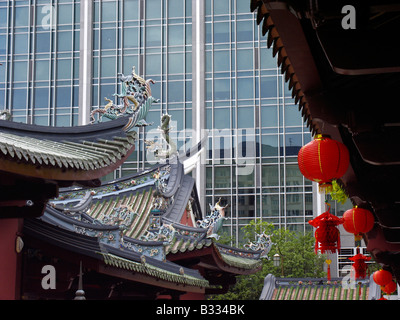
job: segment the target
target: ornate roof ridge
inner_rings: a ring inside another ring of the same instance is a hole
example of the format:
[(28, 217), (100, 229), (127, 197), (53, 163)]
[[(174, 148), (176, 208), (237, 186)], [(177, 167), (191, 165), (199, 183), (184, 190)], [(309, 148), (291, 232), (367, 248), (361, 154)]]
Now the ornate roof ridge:
[(30, 137), (42, 140), (61, 141), (61, 140), (74, 141), (86, 140), (91, 141), (96, 140), (104, 136), (115, 135), (119, 131), (121, 136), (126, 134), (123, 130), (130, 118), (125, 116), (115, 120), (94, 124), (83, 125), (79, 126), (65, 127), (47, 126), (15, 122), (4, 120), (0, 120), (0, 127), (2, 132), (6, 132), (14, 135)]

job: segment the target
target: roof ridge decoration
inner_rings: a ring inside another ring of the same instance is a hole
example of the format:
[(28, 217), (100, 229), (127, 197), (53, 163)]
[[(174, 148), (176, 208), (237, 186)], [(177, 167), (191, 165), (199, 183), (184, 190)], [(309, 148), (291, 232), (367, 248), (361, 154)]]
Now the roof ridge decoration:
[(118, 73), (119, 80), (122, 82), (122, 90), (120, 94), (114, 93), (113, 95), (123, 100), (123, 105), (121, 106), (114, 104), (112, 100), (105, 97), (105, 99), (108, 103), (104, 107), (93, 110), (90, 115), (90, 119), (92, 124), (96, 122), (96, 115), (98, 115), (97, 122), (102, 122), (104, 117), (113, 120), (123, 116), (130, 116), (129, 122), (123, 130), (128, 131), (134, 127), (138, 127), (151, 125), (144, 120), (153, 102), (159, 102), (160, 100), (153, 97), (151, 91), (150, 85), (155, 83), (153, 79), (146, 80), (136, 74), (134, 65), (132, 68), (131, 74), (126, 76), (122, 73)]
[(5, 120), (10, 120), (12, 116), (9, 110), (5, 109), (4, 110), (0, 112), (0, 119)]
[(272, 244), (270, 236), (265, 234), (265, 232), (256, 235), (256, 241), (254, 242), (248, 242), (250, 243), (244, 245), (245, 250), (261, 251), (260, 258), (265, 258), (269, 260), (268, 254), (271, 248)]
[(210, 214), (206, 216), (203, 220), (199, 220), (196, 222), (198, 227), (200, 228), (204, 228), (208, 229), (207, 233), (207, 237), (210, 238), (215, 238), (217, 241), (220, 237), (217, 233), (222, 227), (224, 220), (226, 220), (225, 213), (225, 209), (230, 205), (228, 204), (222, 208), (221, 204), (220, 206), (221, 198), (219, 198), (218, 202), (213, 206), (209, 204), (211, 212)]
[(169, 133), (172, 127), (170, 127), (170, 123), (172, 116), (167, 113), (162, 115), (160, 120), (161, 126), (158, 127), (158, 130), (161, 131), (163, 139), (167, 143), (167, 147), (164, 149), (162, 143), (157, 143), (153, 140), (145, 140), (147, 152), (152, 152), (157, 160), (164, 163), (173, 156), (177, 156), (177, 147), (174, 141), (170, 137)]

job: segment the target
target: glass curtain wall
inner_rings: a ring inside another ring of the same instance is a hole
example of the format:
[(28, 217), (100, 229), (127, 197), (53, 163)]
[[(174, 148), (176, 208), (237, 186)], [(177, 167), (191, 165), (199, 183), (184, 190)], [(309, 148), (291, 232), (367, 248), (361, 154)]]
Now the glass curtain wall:
[(113, 94), (121, 91), (120, 83), (116, 78), (117, 73), (131, 74), (132, 66), (136, 66), (136, 73), (146, 79), (153, 79), (156, 83), (151, 85), (152, 95), (161, 101), (153, 104), (146, 118), (146, 122), (154, 124), (146, 128), (139, 128), (139, 140), (135, 151), (121, 168), (107, 178), (116, 178), (151, 166), (154, 162), (146, 156), (144, 140), (150, 140), (161, 136), (157, 128), (160, 124), (162, 114), (168, 112), (172, 117), (172, 126), (171, 137), (178, 139), (178, 148), (181, 148), (184, 141), (189, 134), (186, 130), (191, 128), (192, 118), (192, 107), (191, 103), (192, 89), (192, 47), (191, 43), (192, 29), (192, 0), (115, 0), (111, 1), (103, 0), (95, 0), (93, 8), (93, 67), (92, 108), (97, 108), (106, 104), (105, 98), (114, 99), (114, 103), (122, 104)]
[[(239, 242), (240, 228), (257, 217), (278, 226), (301, 231), (312, 230), (307, 221), (312, 219), (312, 183), (304, 179), (297, 167), (297, 153), (300, 147), (311, 140), (311, 135), (305, 126), (279, 69), (256, 23), (255, 14), (249, 12), (249, 0), (204, 0), (205, 12), (199, 13), (205, 21), (204, 73), (200, 77), (204, 84), (206, 123), (204, 129), (209, 133), (205, 170), (205, 209), (221, 197), (229, 206), (224, 229)], [(138, 75), (156, 81), (152, 86), (152, 94), (161, 101), (153, 104), (146, 121), (153, 122), (153, 126), (138, 129), (139, 139), (136, 150), (118, 170), (103, 179), (110, 180), (154, 165), (146, 153), (145, 141), (162, 136), (157, 130), (162, 114), (168, 112), (172, 117), (171, 137), (175, 140), (180, 151), (190, 147), (193, 134), (192, 85), (192, 18), (196, 13), (191, 0), (93, 0), (91, 4), (93, 24), (88, 26), (92, 39), (91, 110), (106, 105), (105, 98), (112, 99), (116, 105), (122, 102), (112, 94), (121, 92), (121, 85), (116, 75), (120, 73), (129, 74), (133, 65)], [(0, 69), (0, 109), (9, 108), (15, 121), (55, 126), (78, 125), (79, 101), (79, 80), (80, 36), (80, 19), (80, 0), (16, 0), (12, 1), (0, 1)]]
[(4, 65), (0, 66), (0, 109), (8, 109), (12, 115), (12, 121), (54, 126), (67, 126), (76, 125), (78, 120), (79, 88), (79, 47), (80, 27), (79, 23), (80, 11), (80, 5), (78, 0), (17, 0), (15, 1), (0, 1), (0, 62)]
[(238, 242), (241, 237), (241, 227), (258, 217), (277, 226), (299, 231), (312, 230), (307, 221), (312, 219), (312, 186), (310, 181), (304, 179), (298, 168), (297, 161), (297, 154), (301, 146), (309, 142), (312, 136), (303, 123), (302, 118), (272, 54), (271, 50), (267, 49), (266, 38), (262, 36), (253, 14), (249, 12), (249, 5), (247, 1), (231, 0), (206, 0), (205, 22), (206, 26), (206, 71), (205, 75), (206, 87), (206, 111), (207, 127), (210, 131), (209, 143), (210, 147), (207, 153), (206, 180), (206, 203), (215, 203), (221, 197), (225, 203), (229, 203), (228, 219), (224, 224), (224, 230)]

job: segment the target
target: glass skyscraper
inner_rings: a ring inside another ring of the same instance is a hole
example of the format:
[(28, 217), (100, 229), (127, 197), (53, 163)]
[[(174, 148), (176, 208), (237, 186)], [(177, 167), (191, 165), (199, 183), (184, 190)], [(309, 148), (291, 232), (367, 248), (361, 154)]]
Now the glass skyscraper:
[(0, 65), (0, 109), (10, 110), (13, 121), (54, 126), (67, 126), (88, 124), (91, 111), (107, 103), (104, 98), (113, 99), (115, 104), (122, 104), (113, 94), (121, 91), (117, 73), (129, 74), (135, 65), (137, 74), (146, 79), (153, 79), (152, 95), (161, 101), (153, 104), (146, 122), (155, 122), (153, 126), (138, 129), (139, 138), (136, 150), (122, 167), (106, 178), (111, 179), (132, 173), (152, 165), (144, 141), (156, 137), (161, 115), (168, 112), (173, 119), (171, 135), (176, 140), (179, 151), (191, 148), (207, 133), (207, 145), (201, 160), (193, 172), (205, 211), (221, 197), (224, 203), (229, 203), (224, 229), (239, 242), (240, 228), (253, 219), (260, 218), (277, 226), (302, 231), (313, 229), (307, 222), (313, 217), (313, 185), (301, 175), (297, 165), (297, 153), (301, 146), (310, 141), (311, 135), (302, 118), (273, 56), (251, 10), (249, 0), (17, 0), (13, 1), (0, 1)]

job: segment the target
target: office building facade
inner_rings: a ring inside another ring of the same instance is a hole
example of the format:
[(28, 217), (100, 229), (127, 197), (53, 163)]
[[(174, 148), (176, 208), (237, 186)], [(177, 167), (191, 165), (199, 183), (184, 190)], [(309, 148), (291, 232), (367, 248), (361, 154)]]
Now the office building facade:
[(152, 95), (161, 101), (154, 103), (146, 119), (155, 125), (138, 129), (139, 138), (136, 150), (124, 164), (106, 179), (118, 178), (151, 166), (155, 160), (147, 153), (145, 140), (159, 138), (160, 134), (157, 130), (161, 115), (167, 112), (173, 117), (171, 136), (175, 139), (179, 151), (190, 148), (207, 135), (206, 146), (201, 158), (193, 172), (205, 211), (220, 198), (229, 205), (224, 230), (239, 244), (241, 237), (241, 227), (258, 217), (279, 227), (300, 231), (313, 230), (307, 222), (313, 217), (314, 192), (312, 183), (302, 176), (297, 165), (297, 153), (300, 147), (311, 140), (311, 134), (303, 121), (273, 56), (249, 8), (249, 1), (235, 0), (92, 0), (17, 0), (0, 2), (0, 79), (0, 108), (9, 110), (14, 121), (53, 126), (70, 126), (90, 123), (90, 111), (106, 104), (105, 98), (112, 99), (116, 105), (122, 102), (113, 95), (122, 89), (117, 73), (129, 74), (134, 66), (136, 73), (147, 79), (153, 79)]

